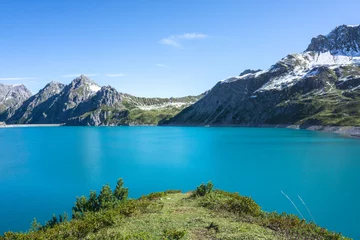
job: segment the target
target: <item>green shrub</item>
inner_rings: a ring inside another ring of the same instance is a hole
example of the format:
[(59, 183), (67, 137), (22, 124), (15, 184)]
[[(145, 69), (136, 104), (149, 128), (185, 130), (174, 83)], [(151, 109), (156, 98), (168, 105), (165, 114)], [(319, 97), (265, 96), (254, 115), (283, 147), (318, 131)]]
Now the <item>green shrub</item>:
[(125, 201), (128, 197), (128, 189), (123, 187), (123, 181), (120, 177), (117, 182), (117, 186), (113, 192), (108, 184), (103, 186), (98, 197), (95, 191), (90, 191), (89, 200), (85, 196), (77, 197), (75, 205), (72, 209), (72, 214), (74, 219), (82, 218), (85, 212), (96, 212), (102, 209), (106, 209), (113, 208), (117, 205)]
[(173, 194), (180, 193), (183, 191), (179, 190), (167, 190), (163, 193), (168, 194)]
[(202, 183), (201, 185), (197, 187), (196, 191), (193, 193), (195, 197), (196, 196), (204, 196), (209, 193), (213, 190), (213, 185), (211, 181), (210, 181), (206, 184)]
[(127, 199), (128, 197), (128, 188), (125, 188), (123, 187), (124, 183), (122, 179), (120, 178), (119, 180), (118, 178), (117, 185), (114, 191), (114, 195), (117, 200), (123, 201)]
[(170, 240), (178, 240), (182, 239), (186, 234), (186, 231), (184, 230), (170, 229), (166, 229), (168, 230), (164, 230), (163, 235), (163, 239)]
[(155, 202), (144, 198), (145, 199), (131, 200), (127, 201), (121, 205), (117, 206), (116, 211), (117, 211), (122, 215), (129, 217), (133, 215), (144, 213), (152, 213), (159, 212), (161, 211), (163, 207), (163, 203), (159, 202)]
[(110, 240), (108, 239), (116, 240), (148, 240), (153, 239), (150, 234), (146, 232), (131, 233), (127, 233), (113, 232), (109, 233), (106, 231), (102, 231), (104, 232), (99, 232), (96, 237), (96, 240)]
[(148, 194), (150, 195), (143, 196), (139, 199), (144, 199), (151, 200), (153, 201), (158, 200), (166, 196), (166, 193), (164, 192), (156, 192), (152, 193)]
[(101, 209), (104, 209), (113, 207), (115, 203), (116, 198), (115, 197), (109, 185), (107, 184), (103, 186), (98, 197), (98, 201)]
[(119, 239), (128, 240), (150, 240), (151, 238), (150, 234), (145, 232), (141, 232), (139, 233), (134, 233), (126, 236), (122, 238)]
[(341, 234), (335, 233), (328, 230), (320, 227), (313, 223), (308, 223), (304, 220), (295, 215), (289, 214), (284, 213), (280, 214), (274, 212), (270, 213), (263, 213), (261, 217), (257, 219), (259, 225), (269, 228), (290, 238), (305, 239), (320, 239), (337, 240), (344, 239)]
[(220, 190), (215, 190), (200, 200), (200, 205), (207, 208), (217, 211), (227, 211), (236, 214), (240, 215), (244, 215), (259, 216), (261, 213), (261, 208), (253, 199), (249, 197), (239, 196), (238, 193), (230, 193)]

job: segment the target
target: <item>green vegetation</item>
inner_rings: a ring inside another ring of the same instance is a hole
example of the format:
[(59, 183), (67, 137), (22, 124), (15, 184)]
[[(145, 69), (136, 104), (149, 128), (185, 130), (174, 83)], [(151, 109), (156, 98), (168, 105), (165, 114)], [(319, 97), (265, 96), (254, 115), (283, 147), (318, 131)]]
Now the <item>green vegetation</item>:
[(179, 113), (185, 108), (200, 99), (204, 95), (194, 96), (190, 96), (179, 98), (147, 98), (135, 97), (127, 94), (123, 94), (123, 101), (120, 103), (113, 106), (102, 105), (98, 108), (91, 111), (87, 112), (76, 118), (77, 121), (70, 121), (69, 125), (80, 124), (80, 125), (89, 123), (93, 124), (92, 118), (96, 119), (104, 125), (110, 125), (114, 126), (121, 125), (157, 125), (160, 121), (167, 120)]
[(360, 126), (360, 95), (354, 93), (350, 94), (345, 92), (343, 93), (339, 90), (334, 90), (319, 96), (314, 95), (312, 96), (303, 97), (297, 101), (301, 104), (308, 104), (314, 108), (315, 110), (314, 114), (310, 114), (305, 118), (298, 122), (299, 125), (305, 123), (311, 125), (338, 126)]
[(149, 194), (138, 199), (128, 199), (128, 189), (123, 187), (123, 182), (120, 178), (113, 192), (109, 185), (104, 185), (98, 196), (95, 191), (91, 191), (88, 198), (84, 197), (77, 198), (73, 211), (73, 219), (68, 221), (66, 216), (62, 215), (59, 219), (55, 216), (42, 227), (35, 219), (29, 231), (25, 233), (6, 232), (0, 239), (4, 240), (13, 239), (95, 239), (147, 240), (152, 239), (167, 239), (171, 240), (186, 239), (347, 239), (339, 234), (331, 232), (312, 223), (308, 223), (294, 215), (271, 213), (264, 212), (250, 197), (240, 196), (236, 193), (231, 193), (220, 190), (213, 190), (213, 183), (202, 184), (193, 192), (183, 194), (178, 190), (171, 190)]
[(129, 120), (131, 124), (138, 125), (136, 124), (145, 125), (157, 125), (161, 120), (165, 120), (169, 119), (179, 113), (185, 106), (181, 108), (168, 106), (164, 108), (158, 109), (145, 110), (138, 108), (131, 109), (129, 115)]

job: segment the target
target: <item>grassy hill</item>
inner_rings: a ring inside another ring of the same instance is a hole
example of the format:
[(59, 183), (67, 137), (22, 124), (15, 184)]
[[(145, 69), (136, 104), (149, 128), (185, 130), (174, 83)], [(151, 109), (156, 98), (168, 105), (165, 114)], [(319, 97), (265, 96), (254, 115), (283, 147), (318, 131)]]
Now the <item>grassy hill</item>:
[(123, 183), (120, 178), (117, 186), (113, 192), (108, 185), (104, 186), (98, 196), (93, 190), (88, 198), (84, 197), (78, 198), (73, 209), (73, 219), (68, 221), (66, 215), (55, 216), (43, 226), (34, 221), (30, 230), (25, 233), (6, 232), (0, 239), (132, 239), (140, 240), (157, 239), (348, 239), (339, 234), (327, 230), (312, 223), (308, 223), (294, 215), (264, 212), (251, 198), (240, 196), (236, 193), (231, 193), (220, 190), (214, 190), (211, 183), (200, 185), (195, 191), (186, 193), (175, 190), (154, 193), (137, 199), (127, 199), (128, 189), (123, 187)]

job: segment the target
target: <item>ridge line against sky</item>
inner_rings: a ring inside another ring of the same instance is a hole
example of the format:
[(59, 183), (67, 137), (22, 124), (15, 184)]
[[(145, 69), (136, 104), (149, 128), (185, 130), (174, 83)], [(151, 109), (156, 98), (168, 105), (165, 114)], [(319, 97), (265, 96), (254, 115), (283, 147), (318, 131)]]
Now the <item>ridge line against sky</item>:
[(0, 24), (0, 84), (25, 84), (34, 94), (52, 80), (67, 84), (74, 78), (82, 74), (89, 76), (100, 85), (110, 85), (123, 92), (138, 96), (153, 97), (176, 97), (199, 94), (213, 87), (218, 81), (227, 77), (237, 75), (245, 69), (266, 69), (288, 54), (304, 51), (314, 36), (328, 33), (337, 26), (343, 24), (356, 25), (360, 23), (357, 9), (360, 9), (360, 2), (347, 0), (341, 2), (333, 0), (306, 0), (299, 2), (281, 0), (274, 2), (262, 0), (245, 1), (227, 0), (220, 1), (210, 0), (205, 1), (177, 0), (171, 1), (161, 0), (149, 2), (144, 0), (124, 1), (51, 1), (39, 0), (35, 2), (18, 0), (16, 1), (0, 1), (0, 13), (2, 17)]

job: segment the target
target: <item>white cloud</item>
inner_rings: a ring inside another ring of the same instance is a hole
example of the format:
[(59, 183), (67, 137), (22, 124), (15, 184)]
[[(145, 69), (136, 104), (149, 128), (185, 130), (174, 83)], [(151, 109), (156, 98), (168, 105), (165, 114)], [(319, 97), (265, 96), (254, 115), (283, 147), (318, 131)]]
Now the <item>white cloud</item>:
[(28, 80), (32, 80), (37, 78), (31, 77), (8, 77), (6, 78), (0, 78), (0, 81), (15, 81)]
[(170, 67), (164, 64), (159, 63), (157, 64), (156, 65), (156, 66), (164, 68), (170, 68)]
[(208, 36), (204, 34), (198, 33), (186, 33), (182, 35), (177, 36), (179, 37), (177, 38), (186, 39), (200, 39), (207, 38)]
[(176, 41), (176, 39), (172, 39), (171, 37), (173, 36), (168, 37), (170, 38), (165, 38), (160, 40), (160, 43), (165, 45), (169, 45), (179, 48), (181, 48), (181, 44)]
[(79, 77), (80, 75), (84, 75), (88, 77), (99, 76), (99, 74), (70, 74), (66, 75), (63, 75), (60, 77), (64, 78)]
[(104, 76), (111, 77), (122, 77), (126, 75), (122, 73), (118, 73), (116, 74), (107, 74)]
[(181, 41), (182, 40), (190, 40), (199, 39), (203, 39), (208, 37), (208, 35), (200, 33), (184, 33), (186, 34), (176, 35), (172, 35), (166, 38), (161, 39), (160, 42), (162, 44), (169, 45), (173, 46), (177, 48), (182, 48)]

